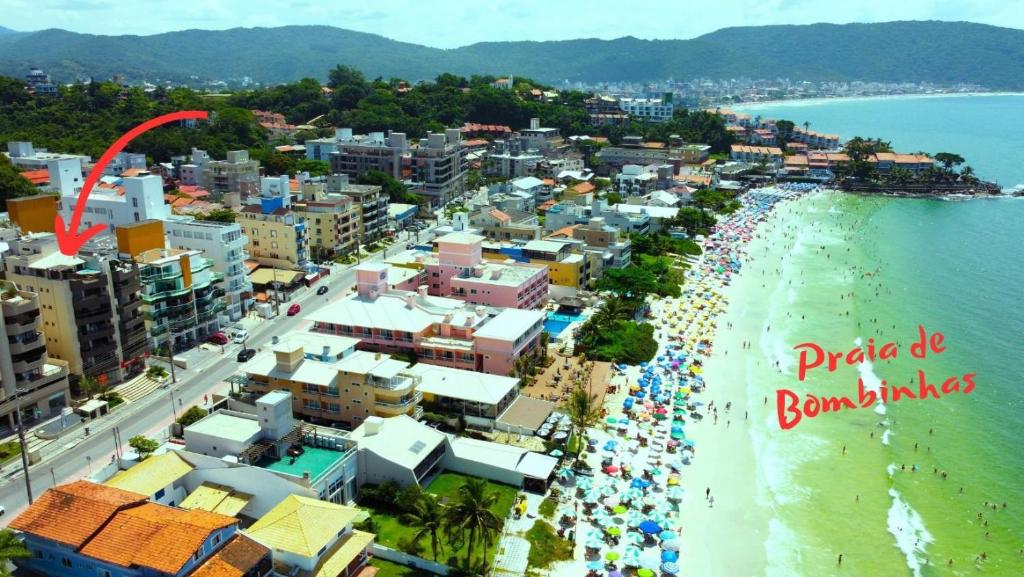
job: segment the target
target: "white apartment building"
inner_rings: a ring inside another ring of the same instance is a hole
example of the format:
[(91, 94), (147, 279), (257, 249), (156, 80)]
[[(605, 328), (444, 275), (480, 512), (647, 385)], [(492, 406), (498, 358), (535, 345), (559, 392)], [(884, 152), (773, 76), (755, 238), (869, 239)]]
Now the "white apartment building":
[(80, 171), (91, 159), (87, 156), (50, 152), (46, 149), (36, 149), (31, 142), (21, 141), (12, 141), (7, 143), (7, 156), (15, 167), (20, 169), (35, 170), (46, 169), (51, 160), (73, 159), (78, 162)]
[(223, 314), (233, 321), (240, 319), (252, 305), (252, 284), (248, 276), (244, 262), (249, 256), (245, 249), (250, 239), (243, 233), (239, 224), (195, 220), (191, 217), (171, 216), (164, 224), (164, 229), (167, 236), (167, 244), (170, 248), (202, 251), (204, 257), (213, 261), (213, 271), (224, 274), (223, 282), (220, 286), (225, 292), (223, 299), (226, 307)]
[(666, 122), (673, 117), (674, 107), (672, 103), (659, 98), (620, 98), (619, 103), (620, 109), (630, 115), (645, 120), (656, 122)]
[[(137, 176), (124, 178), (120, 186), (124, 189), (94, 187), (89, 196), (81, 218), (80, 229), (84, 230), (96, 224), (103, 224), (112, 234), (115, 227), (136, 223), (151, 219), (166, 220), (171, 213), (163, 198), (163, 181), (159, 176), (143, 172)], [(58, 212), (69, 225), (84, 181), (77, 159), (61, 159), (49, 161), (50, 186), (60, 193)]]

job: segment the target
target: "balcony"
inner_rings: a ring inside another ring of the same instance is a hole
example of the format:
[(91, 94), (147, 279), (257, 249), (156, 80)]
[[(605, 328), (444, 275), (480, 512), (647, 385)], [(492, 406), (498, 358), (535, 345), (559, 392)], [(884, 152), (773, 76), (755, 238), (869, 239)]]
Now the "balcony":
[(35, 349), (39, 347), (42, 333), (35, 331), (30, 331), (31, 336), (17, 339), (9, 343), (9, 350), (11, 355), (15, 355)]
[(168, 272), (164, 272), (157, 268), (150, 267), (143, 270), (140, 274), (141, 281), (146, 284), (150, 284), (161, 281), (172, 281), (182, 277), (182, 271), (177, 268)]
[(417, 392), (403, 402), (394, 403), (379, 400), (375, 402), (375, 411), (379, 414), (385, 416), (395, 416), (405, 414), (411, 414), (418, 405), (422, 397), (422, 392)]
[(184, 287), (182, 288), (169, 290), (142, 295), (142, 300), (147, 303), (152, 303), (161, 301), (170, 298), (182, 296), (191, 292), (192, 288), (190, 287)]
[(415, 377), (400, 375), (389, 379), (370, 377), (370, 384), (379, 389), (388, 391), (389, 394), (394, 394), (399, 395), (407, 392), (414, 388), (418, 384), (419, 379)]

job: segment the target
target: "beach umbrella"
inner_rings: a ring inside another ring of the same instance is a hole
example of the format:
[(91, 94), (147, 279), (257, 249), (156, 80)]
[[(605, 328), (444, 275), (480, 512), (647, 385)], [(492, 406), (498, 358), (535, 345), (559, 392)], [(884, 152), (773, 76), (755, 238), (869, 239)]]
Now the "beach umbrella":
[(599, 525), (606, 528), (613, 527), (616, 523), (615, 518), (605, 513), (603, 515), (596, 517)]
[(654, 573), (651, 569), (644, 567), (639, 569), (636, 573), (637, 577), (653, 577)]
[(594, 539), (586, 541), (585, 546), (588, 549), (600, 550), (606, 544), (602, 540), (598, 539)]
[(680, 539), (673, 539), (671, 540), (662, 541), (660, 545), (663, 550), (674, 551), (678, 551), (680, 544)]
[(669, 482), (670, 486), (667, 491), (667, 498), (674, 501), (679, 501), (683, 499), (684, 490), (680, 487), (672, 483), (672, 479), (670, 477)]
[(663, 474), (663, 470), (656, 466), (650, 469), (650, 474), (653, 476), (658, 476), (662, 474)]
[(605, 565), (601, 560), (597, 560), (586, 563), (587, 569), (595, 571), (599, 570), (604, 569)]
[(678, 538), (678, 536), (674, 531), (665, 530), (658, 534), (659, 539), (667, 541)]
[(605, 559), (608, 561), (614, 561), (620, 558), (620, 554), (618, 552), (614, 551), (609, 551), (609, 552), (605, 554)]
[(583, 476), (576, 479), (576, 488), (584, 491), (589, 490), (592, 486), (593, 481), (591, 477)]
[(586, 538), (588, 542), (599, 541), (601, 542), (603, 547), (605, 535), (603, 531), (596, 529), (590, 529), (587, 533)]
[(584, 501), (588, 503), (596, 503), (600, 500), (602, 496), (599, 490), (591, 489), (584, 494)]
[[(560, 449), (556, 449), (548, 453), (552, 456), (557, 458), (562, 456), (565, 454)], [(569, 472), (574, 474), (570, 468)]]
[(625, 506), (620, 504), (613, 507), (613, 513), (617, 515), (626, 513), (629, 509)]
[(603, 504), (607, 507), (611, 508), (619, 505), (619, 500), (616, 496), (611, 496), (603, 499)]
[(634, 556), (625, 555), (622, 560), (623, 565), (631, 567), (639, 567), (641, 563), (640, 557), (638, 556), (634, 557)]
[(662, 512), (656, 511), (650, 515), (649, 514), (648, 520), (657, 524), (661, 530), (670, 529), (674, 526), (674, 522), (669, 519)]
[(678, 561), (679, 556), (677, 552), (669, 550), (663, 550), (660, 556), (662, 561), (667, 563), (671, 562), (672, 563)]
[(612, 526), (614, 527), (610, 527), (607, 531), (608, 535), (613, 536), (620, 536), (621, 534), (621, 529), (616, 526)]
[(623, 577), (623, 575), (621, 571), (615, 570), (610, 572), (609, 572), (607, 577)]
[(599, 443), (598, 439), (592, 438), (590, 439), (588, 439), (588, 445), (591, 446), (595, 446)]
[(662, 528), (656, 521), (648, 520), (641, 523), (638, 527), (639, 530), (646, 534), (653, 535), (661, 532)]
[(661, 570), (665, 573), (673, 575), (678, 573), (679, 569), (677, 563), (673, 562), (666, 562), (661, 565)]
[(606, 419), (606, 423), (613, 425), (617, 423), (619, 421), (614, 417), (609, 417)]
[(601, 487), (600, 491), (603, 496), (609, 497), (614, 496), (619, 494), (619, 491), (616, 487), (614, 483), (610, 483)]
[(559, 517), (563, 517), (576, 518), (577, 514), (575, 510), (572, 508), (567, 507), (563, 507), (558, 513)]
[(653, 507), (658, 506), (659, 500), (654, 494), (646, 496), (643, 500), (643, 504), (647, 506)]
[(626, 523), (628, 527), (637, 527), (647, 518), (638, 511), (629, 511), (626, 516)]
[(558, 472), (558, 476), (561, 478), (567, 479), (575, 477), (575, 473), (572, 468), (566, 467), (562, 467)]

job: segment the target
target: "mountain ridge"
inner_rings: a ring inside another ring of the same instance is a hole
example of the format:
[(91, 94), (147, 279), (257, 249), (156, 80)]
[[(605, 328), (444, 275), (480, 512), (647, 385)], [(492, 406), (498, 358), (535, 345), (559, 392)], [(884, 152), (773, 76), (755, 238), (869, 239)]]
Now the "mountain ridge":
[(119, 73), (131, 80), (188, 82), (197, 79), (239, 80), (246, 75), (259, 82), (274, 84), (310, 77), (323, 80), (336, 63), (358, 67), (369, 77), (397, 77), (415, 81), (432, 78), (445, 71), (460, 74), (515, 74), (549, 82), (572, 81), (594, 82), (643, 81), (667, 78), (777, 78), (818, 81), (906, 81), (942, 84), (971, 83), (994, 89), (1024, 89), (1024, 31), (968, 22), (904, 21), (872, 24), (823, 24), (726, 27), (688, 40), (646, 40), (629, 36), (608, 40), (590, 38), (552, 41), (487, 41), (449, 49), (434, 48), (325, 25), (242, 28), (214, 31), (194, 29), (143, 36), (101, 36), (51, 29), (29, 32), (0, 33), (0, 73), (21, 77), (30, 65), (42, 67), (60, 82), (89, 77), (107, 78)]

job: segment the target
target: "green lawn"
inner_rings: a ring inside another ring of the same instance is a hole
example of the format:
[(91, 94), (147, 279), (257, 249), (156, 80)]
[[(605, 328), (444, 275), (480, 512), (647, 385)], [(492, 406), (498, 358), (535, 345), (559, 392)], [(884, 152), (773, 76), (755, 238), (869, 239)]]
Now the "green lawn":
[(411, 568), (382, 559), (374, 558), (368, 564), (379, 569), (377, 577), (433, 577), (434, 574), (426, 571)]
[(528, 555), (528, 563), (530, 568), (545, 568), (556, 562), (570, 559), (573, 554), (573, 544), (558, 536), (553, 526), (544, 520), (537, 520), (531, 528), (527, 531), (525, 536), (531, 545)]
[[(415, 535), (416, 529), (403, 523), (393, 514), (381, 511), (370, 506), (361, 504), (360, 506), (368, 511), (374, 523), (378, 543), (391, 548), (399, 549), (399, 544)], [(424, 489), (444, 500), (446, 496), (448, 501), (457, 500), (458, 488), (471, 477), (451, 472), (443, 472)], [(518, 490), (510, 486), (488, 482), (488, 491), (498, 491), (499, 497), (491, 509), (498, 518), (504, 520), (508, 515), (516, 500)], [(464, 551), (454, 551), (442, 534), (441, 537), (441, 548), (438, 561), (447, 564), (447, 559), (454, 554), (461, 559), (466, 555)], [(430, 544), (430, 536), (426, 535), (418, 541), (422, 548), (421, 556), (427, 559), (434, 559)], [(492, 560), (497, 546), (497, 535), (487, 551), (487, 559)], [(475, 551), (473, 557), (478, 559), (483, 553), (483, 544), (478, 541), (474, 547)]]
[(17, 441), (8, 441), (10, 442), (0, 443), (0, 465), (19, 457), (21, 453), (21, 444)]

